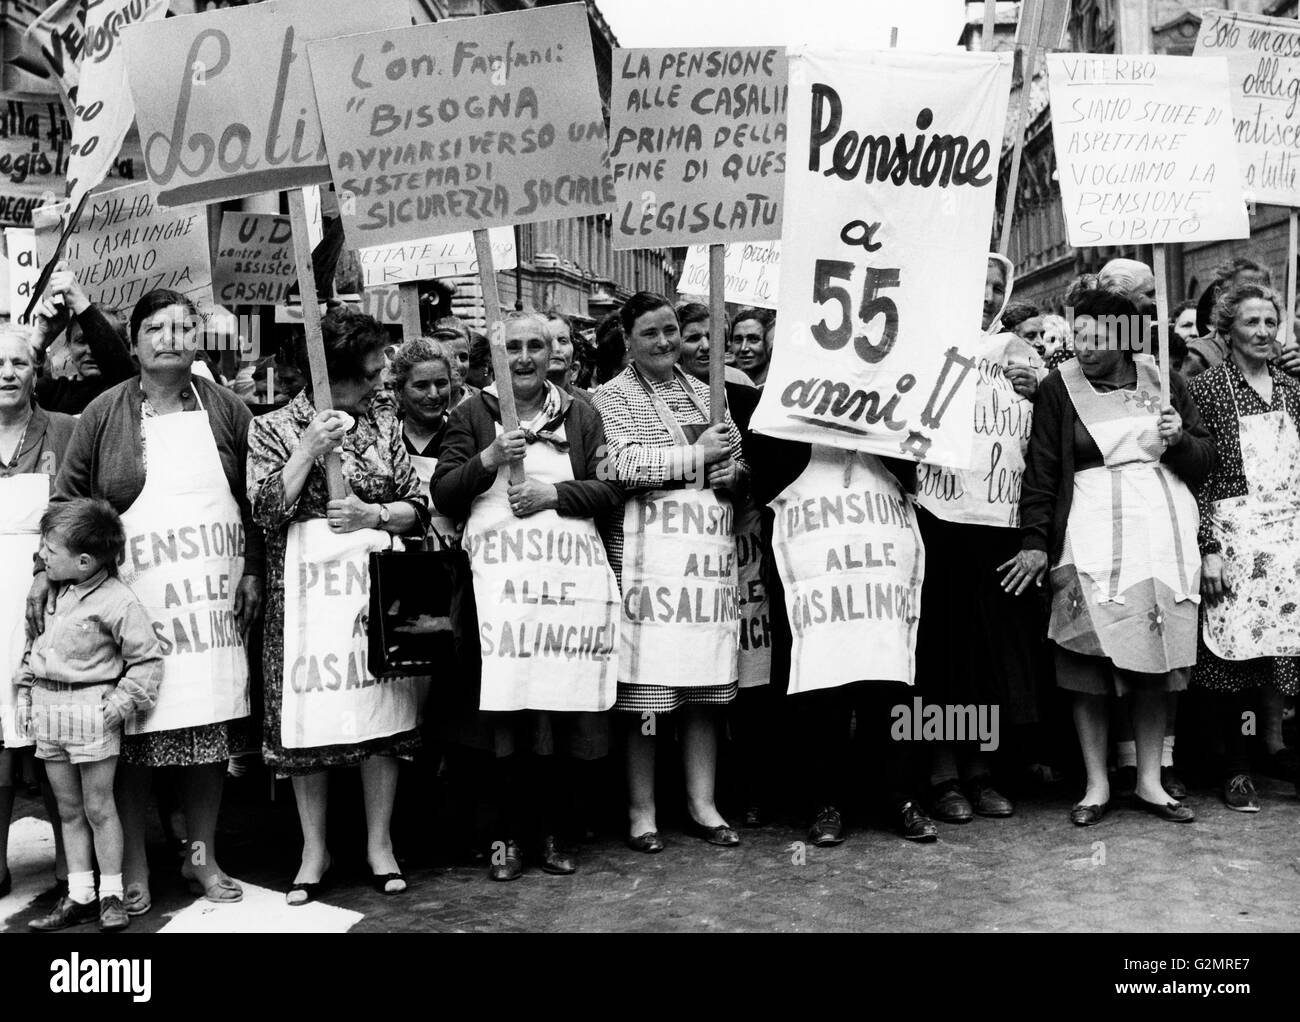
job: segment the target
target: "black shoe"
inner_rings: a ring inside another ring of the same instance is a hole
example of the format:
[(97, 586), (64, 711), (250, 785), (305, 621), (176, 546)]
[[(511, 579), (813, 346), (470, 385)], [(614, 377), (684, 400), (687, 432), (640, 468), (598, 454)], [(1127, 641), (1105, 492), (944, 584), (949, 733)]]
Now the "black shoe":
[(1174, 771), (1172, 767), (1162, 767), (1160, 772), (1161, 786), (1174, 799), (1179, 800), (1187, 796), (1188, 790), (1185, 783)]
[(1083, 827), (1096, 825), (1102, 821), (1109, 808), (1109, 801), (1100, 805), (1092, 804), (1075, 804), (1070, 811), (1070, 820), (1073, 825)]
[(835, 807), (828, 805), (819, 809), (813, 822), (808, 830), (808, 841), (815, 846), (826, 847), (838, 845), (842, 843), (844, 839), (842, 834), (843, 826), (841, 814)]
[(652, 831), (629, 837), (627, 841), (628, 847), (635, 851), (650, 854), (658, 853), (664, 851), (665, 845), (657, 832)]
[(933, 821), (913, 802), (909, 801), (899, 806), (899, 830), (904, 839), (921, 842), (932, 842), (937, 840), (938, 830)]
[(973, 818), (974, 811), (970, 803), (962, 792), (959, 782), (953, 779), (934, 786), (931, 792), (930, 803), (933, 817), (941, 822), (958, 824), (970, 822)]
[(694, 821), (688, 814), (687, 832), (713, 845), (723, 847), (737, 847), (741, 842), (739, 834), (726, 823), (718, 826), (707, 826)]
[(1227, 807), (1235, 811), (1252, 813), (1261, 811), (1253, 781), (1249, 774), (1242, 773), (1234, 776), (1225, 783), (1224, 792), (1224, 800)]
[(571, 875), (575, 873), (577, 868), (576, 858), (571, 854), (560, 849), (556, 838), (552, 835), (547, 835), (544, 840), (541, 861), (543, 871), (552, 875)]
[(991, 778), (985, 775), (969, 779), (966, 784), (966, 793), (975, 813), (986, 817), (1003, 818), (1013, 816), (1014, 806), (1012, 802), (992, 787)]
[(1138, 807), (1169, 822), (1182, 823), (1189, 823), (1194, 821), (1195, 817), (1193, 810), (1179, 801), (1175, 801), (1164, 804), (1153, 803), (1135, 795), (1134, 800)]
[(292, 906), (301, 906), (317, 899), (332, 883), (331, 871), (332, 867), (332, 859), (322, 872), (320, 879), (315, 882), (293, 882), (286, 896), (287, 903)]
[(393, 873), (383, 874), (372, 874), (371, 879), (372, 885), (378, 893), (391, 896), (405, 893), (408, 889), (407, 879), (401, 871)]
[(84, 904), (73, 901), (69, 896), (63, 896), (51, 912), (45, 916), (28, 922), (30, 928), (38, 932), (52, 932), (94, 921), (99, 920), (99, 905), (97, 899)]
[(501, 862), (496, 861), (501, 851), (495, 847), (491, 854), (491, 864), (489, 868), (489, 878), (494, 881), (506, 882), (515, 880), (523, 875), (523, 856), (519, 845), (512, 840), (504, 843), (504, 855)]
[(11, 893), (12, 887), (12, 872), (6, 872), (4, 880), (0, 882), (0, 898), (6, 897)]
[(100, 899), (99, 910), (99, 930), (106, 932), (124, 930), (129, 924), (130, 919), (124, 907), (122, 898), (116, 895), (109, 895)]

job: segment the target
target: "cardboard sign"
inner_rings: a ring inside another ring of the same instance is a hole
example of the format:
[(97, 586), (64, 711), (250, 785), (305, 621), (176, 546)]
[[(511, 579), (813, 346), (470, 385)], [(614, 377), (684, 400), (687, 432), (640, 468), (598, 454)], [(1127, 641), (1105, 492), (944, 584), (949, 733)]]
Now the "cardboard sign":
[(618, 204), (611, 238), (615, 249), (769, 240), (780, 237), (786, 149), (786, 57), (782, 47), (739, 49), (616, 49), (613, 53), (610, 156)]
[(1050, 54), (1046, 57), (1062, 206), (1070, 245), (1080, 247), (1176, 243), (1249, 237), (1249, 232), (1230, 113), (1226, 59), (1139, 55)]
[[(781, 247), (779, 241), (727, 245), (725, 252), (725, 301), (737, 304), (772, 309), (776, 309), (779, 292)], [(689, 247), (677, 287), (679, 294), (697, 297), (706, 302), (710, 292), (708, 245), (698, 245)]]
[(767, 556), (763, 535), (762, 513), (751, 501), (736, 516), (735, 535), (738, 566), (737, 570), (739, 618), (738, 682), (741, 688), (759, 687), (769, 684), (771, 675), (772, 635), (769, 597), (763, 582)]
[(982, 339), (975, 352), (978, 374), (974, 412), (974, 432), (973, 467), (961, 470), (926, 464), (917, 467), (917, 498), (920, 505), (945, 521), (1010, 528), (1019, 527), (1019, 505), (1027, 445), (1032, 428), (1033, 402), (1017, 393), (1005, 376), (1005, 366), (1015, 363), (1039, 368), (1043, 361), (1025, 340), (1008, 333)]
[[(479, 271), (472, 231), (457, 234), (361, 249), (358, 255), (365, 287), (475, 274)], [(493, 267), (497, 271), (514, 269), (517, 265), (517, 254), (512, 227), (491, 228), (489, 236), (493, 252)]]
[(5, 296), (8, 303), (8, 314), (15, 318), (21, 316), (28, 304), (40, 273), (37, 256), (34, 230), (30, 228), (6, 228), (4, 232), (6, 251), (7, 288)]
[(578, 3), (529, 11), (463, 19), (338, 39), (321, 39), (307, 46), (340, 209), (350, 245), (370, 247), (470, 230), (611, 212), (615, 194), (606, 159), (607, 136), (599, 97), (586, 7)]
[(104, 180), (134, 123), (135, 112), (127, 85), (124, 47), (120, 45), (120, 33), (133, 24), (161, 20), (167, 12), (169, 0), (103, 0), (89, 6), (86, 12), (85, 36), (76, 95), (75, 114), (67, 175), (67, 194), (74, 209), (84, 193)]
[(289, 216), (227, 211), (223, 216), (217, 258), (213, 274), (213, 285), (216, 301), (222, 305), (248, 304), (255, 305), (278, 305), (285, 302), (290, 289), (298, 284)]
[[(149, 182), (144, 182), (93, 194), (68, 241), (64, 256), (90, 301), (107, 309), (128, 310), (146, 293), (159, 287), (186, 294), (196, 305), (212, 304), (212, 286), (206, 208), (201, 205), (164, 208), (155, 201)], [(50, 218), (37, 223), (36, 240), (43, 264), (53, 250), (64, 224), (60, 219)]]
[(799, 146), (788, 165), (777, 336), (763, 396), (751, 422), (756, 431), (795, 440), (964, 467), (970, 463), (974, 361), (956, 346), (980, 319), (1010, 71), (1009, 60), (993, 53), (915, 54), (895, 50), (857, 53), (809, 50), (791, 56), (789, 133)]
[(1248, 197), (1259, 202), (1300, 207), (1300, 156), (1297, 152), (1297, 141), (1300, 137), (1300, 111), (1296, 110), (1300, 87), (1300, 22), (1290, 19), (1269, 18), (1230, 11), (1204, 10), (1195, 49), (1195, 56), (1224, 56), (1228, 63), (1231, 111), (1242, 185)]
[(168, 206), (230, 199), (328, 180), (325, 151), (308, 69), (305, 45), (308, 40), (410, 24), (409, 0), (270, 0), (264, 3), (135, 25), (123, 31), (131, 93), (134, 98), (148, 175), (158, 191), (158, 202)]

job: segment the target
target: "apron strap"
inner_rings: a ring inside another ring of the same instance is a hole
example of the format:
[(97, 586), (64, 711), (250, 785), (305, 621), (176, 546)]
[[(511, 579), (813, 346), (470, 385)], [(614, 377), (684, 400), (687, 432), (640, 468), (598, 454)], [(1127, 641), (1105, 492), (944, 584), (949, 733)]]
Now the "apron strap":
[[(676, 446), (685, 446), (690, 445), (684, 431), (664, 399), (652, 389), (634, 363), (632, 369), (634, 376), (651, 402), (661, 422), (672, 437)], [(684, 390), (687, 396), (707, 422), (710, 418), (709, 411), (692, 387), (679, 366), (674, 366), (675, 377)]]

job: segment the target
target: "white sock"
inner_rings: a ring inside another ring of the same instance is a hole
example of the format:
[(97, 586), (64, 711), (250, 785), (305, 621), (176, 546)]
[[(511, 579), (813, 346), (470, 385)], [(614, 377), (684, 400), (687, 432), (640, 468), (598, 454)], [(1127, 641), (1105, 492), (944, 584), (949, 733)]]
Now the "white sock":
[(1175, 740), (1175, 735), (1165, 735), (1163, 739), (1163, 744), (1161, 758), (1161, 768), (1172, 768), (1174, 764), (1173, 761), (1173, 755)]
[(1119, 767), (1136, 767), (1136, 745), (1135, 741), (1121, 741), (1116, 743), (1117, 761)]
[(69, 896), (72, 901), (84, 905), (93, 902), (95, 897), (94, 874), (92, 870), (83, 872), (68, 872), (68, 884)]
[(124, 891), (122, 873), (113, 875), (101, 874), (99, 886), (99, 895), (101, 899), (109, 896), (124, 897)]

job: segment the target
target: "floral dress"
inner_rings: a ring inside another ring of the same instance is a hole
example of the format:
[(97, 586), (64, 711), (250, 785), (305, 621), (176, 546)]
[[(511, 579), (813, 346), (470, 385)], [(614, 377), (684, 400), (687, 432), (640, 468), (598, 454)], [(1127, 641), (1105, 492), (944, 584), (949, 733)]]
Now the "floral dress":
[[(296, 503), (286, 504), (281, 472), (316, 413), (306, 390), (285, 406), (253, 420), (249, 435), (248, 488), (255, 521), (264, 529), (267, 544), (266, 619), (263, 659), (266, 688), (263, 745), (263, 760), (283, 775), (311, 773), (327, 767), (355, 765), (375, 754), (409, 758), (420, 745), (416, 730), (355, 744), (286, 749), (281, 742), (281, 708), (284, 662), (284, 564), (288, 527), (292, 522), (326, 518), (328, 495), (322, 462), (314, 463)], [(419, 523), (411, 532), (424, 535), (430, 514), (418, 479), (407, 456), (399, 422), (387, 406), (374, 407), (359, 419), (343, 440), (342, 468), (344, 478), (358, 498), (371, 503), (407, 502), (415, 509)]]

